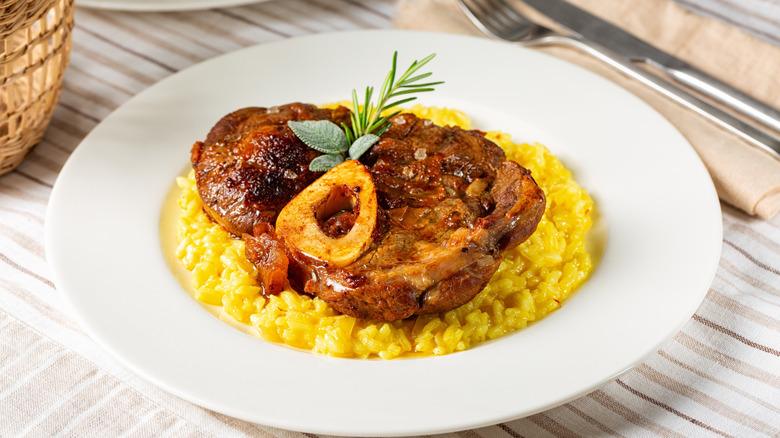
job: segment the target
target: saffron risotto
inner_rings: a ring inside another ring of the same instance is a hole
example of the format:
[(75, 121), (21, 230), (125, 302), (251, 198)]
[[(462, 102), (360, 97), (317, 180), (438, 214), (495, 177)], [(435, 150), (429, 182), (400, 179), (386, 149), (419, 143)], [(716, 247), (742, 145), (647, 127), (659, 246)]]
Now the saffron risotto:
[[(515, 249), (505, 252), (499, 268), (486, 287), (468, 303), (444, 313), (423, 315), (389, 323), (364, 320), (340, 314), (320, 300), (288, 289), (276, 296), (264, 297), (257, 281), (257, 270), (244, 256), (244, 241), (235, 238), (208, 218), (203, 211), (193, 173), (176, 180), (182, 194), (179, 199), (180, 214), (176, 230), (176, 257), (190, 273), (196, 299), (203, 303), (221, 307), (223, 312), (243, 324), (251, 326), (262, 339), (326, 355), (353, 358), (392, 358), (423, 355), (442, 355), (467, 349), (477, 344), (523, 328), (559, 308), (564, 300), (587, 279), (595, 266), (586, 248), (586, 235), (593, 222), (593, 201), (586, 191), (574, 181), (571, 174), (547, 148), (538, 144), (517, 144), (505, 133), (489, 132), (485, 135), (505, 150), (507, 157), (526, 167), (546, 194), (547, 207), (535, 233)], [(441, 125), (456, 125), (470, 130), (470, 120), (459, 110), (417, 106), (406, 110)]]

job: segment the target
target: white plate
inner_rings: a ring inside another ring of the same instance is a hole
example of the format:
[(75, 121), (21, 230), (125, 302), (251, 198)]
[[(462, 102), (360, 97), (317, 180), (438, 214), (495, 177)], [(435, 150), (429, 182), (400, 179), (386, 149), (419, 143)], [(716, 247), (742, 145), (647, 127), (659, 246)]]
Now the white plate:
[[(695, 311), (711, 283), (719, 259), (721, 236), (720, 206), (708, 174), (689, 144), (664, 118), (634, 96), (602, 78), (557, 59), (518, 47), (478, 38), (399, 31), (366, 31), (317, 35), (248, 48), (197, 65), (148, 88), (110, 115), (81, 143), (63, 169), (52, 194), (47, 217), (47, 252), (57, 285), (93, 337), (136, 372), (185, 399), (231, 416), (280, 428), (323, 434), (385, 436), (444, 432), (492, 424), (545, 410), (590, 392), (643, 360), (680, 329)], [(595, 198), (608, 234), (602, 261), (592, 278), (558, 311), (529, 328), (464, 352), (447, 356), (392, 361), (335, 359), (309, 354), (253, 338), (219, 321), (186, 294), (168, 268), (160, 247), (160, 209), (175, 176), (187, 168), (191, 143), (202, 138), (222, 115), (246, 105), (266, 106), (297, 101), (323, 103), (347, 99), (352, 89), (376, 84), (384, 78), (394, 49), (399, 51), (401, 67), (434, 51), (439, 54), (429, 67), (444, 84), (421, 98), (421, 103), (465, 109), (479, 129), (500, 129), (513, 134), (516, 141), (541, 141), (560, 157)]]
[(76, 0), (76, 5), (90, 8), (133, 11), (173, 11), (194, 10), (214, 8), (225, 8), (267, 1), (269, 0)]

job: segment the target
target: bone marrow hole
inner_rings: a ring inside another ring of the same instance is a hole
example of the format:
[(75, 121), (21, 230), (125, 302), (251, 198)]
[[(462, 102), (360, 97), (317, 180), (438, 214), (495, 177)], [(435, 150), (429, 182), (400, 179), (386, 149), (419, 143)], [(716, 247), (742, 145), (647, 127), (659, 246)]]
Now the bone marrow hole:
[(314, 214), (320, 229), (326, 236), (333, 238), (339, 238), (348, 234), (355, 224), (360, 211), (360, 204), (358, 196), (360, 188), (359, 186), (352, 188), (345, 184), (337, 184), (332, 187), (329, 193), (315, 209)]

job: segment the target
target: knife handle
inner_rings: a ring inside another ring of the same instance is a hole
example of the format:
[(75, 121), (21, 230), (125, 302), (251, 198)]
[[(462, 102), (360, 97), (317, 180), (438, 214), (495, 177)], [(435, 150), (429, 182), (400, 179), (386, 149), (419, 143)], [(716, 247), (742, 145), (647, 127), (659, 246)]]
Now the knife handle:
[(733, 116), (674, 84), (642, 68), (615, 52), (599, 44), (589, 40), (585, 40), (575, 36), (552, 33), (541, 38), (524, 42), (525, 46), (548, 45), (565, 45), (579, 50), (591, 55), (630, 77), (635, 79), (654, 90), (702, 116), (719, 126), (737, 135), (751, 144), (770, 154), (776, 159), (780, 159), (780, 139), (755, 126)]
[(677, 81), (741, 113), (758, 121), (775, 130), (780, 131), (780, 112), (758, 100), (698, 70), (684, 62), (679, 60), (672, 65), (656, 65), (648, 60), (648, 63)]

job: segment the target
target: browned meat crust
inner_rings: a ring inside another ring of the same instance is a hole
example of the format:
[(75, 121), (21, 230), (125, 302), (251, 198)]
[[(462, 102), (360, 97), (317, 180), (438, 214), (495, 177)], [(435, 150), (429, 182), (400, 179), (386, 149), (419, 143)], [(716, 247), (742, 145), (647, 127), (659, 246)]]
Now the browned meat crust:
[(274, 222), (278, 213), (287, 202), (321, 174), (308, 170), (308, 163), (320, 153), (309, 148), (297, 138), (287, 125), (288, 120), (333, 120), (339, 123), (348, 121), (349, 111), (344, 107), (334, 110), (320, 109), (312, 105), (295, 103), (271, 108), (250, 107), (238, 110), (223, 117), (211, 130), (204, 142), (197, 142), (192, 146), (191, 157), (199, 193), (203, 200), (206, 213), (230, 232), (238, 236), (251, 232), (256, 224)]
[[(369, 248), (354, 262), (343, 268), (332, 267), (286, 246), (284, 263), (274, 263), (280, 248), (272, 227), (258, 228), (255, 236), (245, 235), (248, 256), (262, 270), (273, 269), (262, 281), (268, 293), (278, 289), (278, 274), (289, 261), (287, 272), (291, 286), (299, 291), (318, 296), (340, 312), (362, 318), (391, 321), (421, 314), (448, 310), (464, 304), (483, 289), (499, 266), (502, 251), (515, 247), (534, 232), (545, 208), (545, 196), (524, 167), (506, 159), (502, 150), (477, 132), (440, 126), (406, 113), (394, 117), (390, 128), (361, 161), (368, 166), (377, 189), (380, 208), (378, 232)], [(277, 108), (270, 117), (269, 110), (255, 109), (240, 110), (222, 119), (203, 144), (195, 144), (192, 155), (199, 187), (208, 213), (234, 234), (248, 233), (257, 223), (273, 222), (284, 204), (318, 176), (304, 168), (316, 154), (298, 141), (286, 126), (286, 120), (318, 119), (345, 120), (349, 112), (319, 110), (308, 105), (294, 104)], [(352, 218), (351, 212), (343, 212), (321, 224), (333, 238), (349, 230)], [(291, 169), (296, 177), (288, 180), (278, 173)]]

